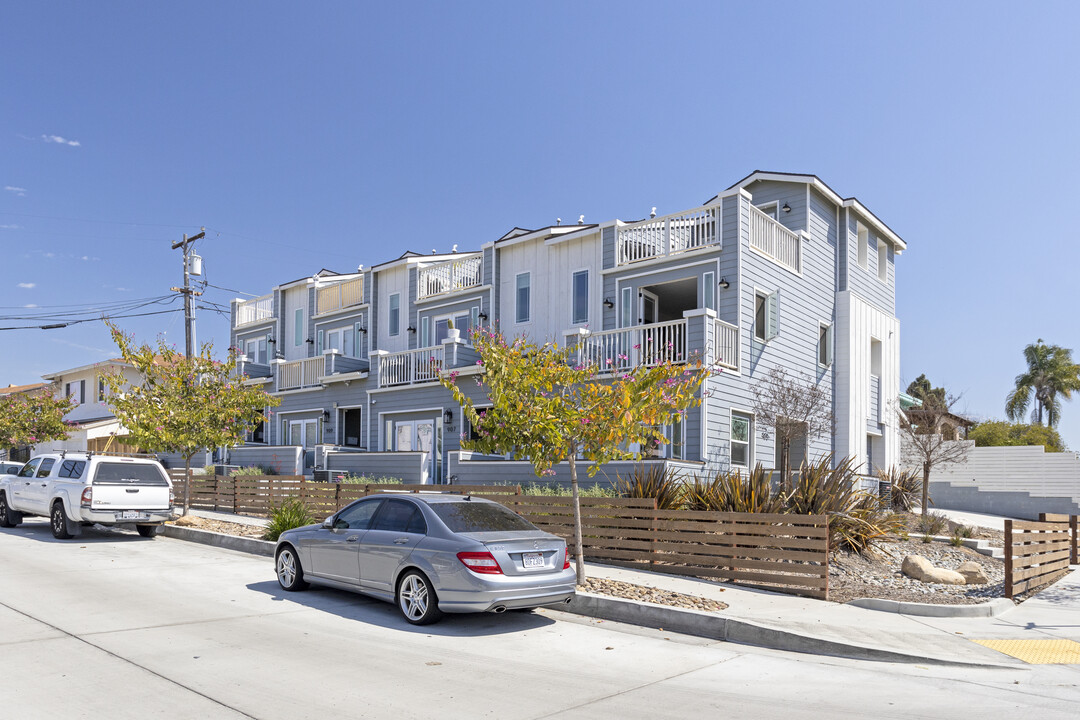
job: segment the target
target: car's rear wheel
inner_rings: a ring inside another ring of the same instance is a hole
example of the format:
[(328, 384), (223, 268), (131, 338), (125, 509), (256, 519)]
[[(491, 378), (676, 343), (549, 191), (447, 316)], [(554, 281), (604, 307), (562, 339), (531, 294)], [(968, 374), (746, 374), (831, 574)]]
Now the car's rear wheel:
[(278, 552), (275, 562), (276, 575), (280, 585), (285, 591), (296, 591), (305, 589), (309, 585), (304, 579), (303, 569), (295, 549), (290, 546), (285, 546)]
[(136, 525), (136, 530), (141, 537), (152, 538), (157, 534), (158, 526), (154, 525)]
[(61, 500), (57, 500), (52, 506), (50, 517), (52, 533), (56, 539), (69, 539), (73, 536), (69, 531), (67, 525), (67, 520)]
[(9, 528), (17, 526), (22, 520), (20, 513), (11, 509), (6, 500), (6, 493), (0, 491), (0, 527)]
[(415, 625), (424, 625), (434, 623), (442, 617), (443, 613), (439, 610), (437, 597), (428, 579), (420, 571), (411, 570), (406, 573), (399, 582), (397, 592), (397, 604), (400, 611), (408, 622)]

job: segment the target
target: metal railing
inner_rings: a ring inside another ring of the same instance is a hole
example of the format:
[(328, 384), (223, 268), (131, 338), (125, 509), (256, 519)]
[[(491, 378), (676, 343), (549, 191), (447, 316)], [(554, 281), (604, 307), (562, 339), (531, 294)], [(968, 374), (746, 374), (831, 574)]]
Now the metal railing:
[(715, 323), (715, 352), (713, 360), (717, 365), (737, 371), (739, 367), (740, 351), (740, 331), (738, 327), (730, 323), (717, 319)]
[(476, 254), (471, 256), (420, 268), (418, 276), (418, 300), (430, 297), (478, 286), (482, 284), (482, 254)]
[(674, 254), (719, 243), (720, 239), (720, 207), (714, 206), (700, 208), (619, 227), (617, 233), (617, 263), (621, 265)]
[(278, 364), (277, 383), (277, 391), (320, 386), (321, 384), (320, 378), (325, 375), (325, 356), (319, 356)]
[(610, 371), (622, 371), (641, 366), (653, 366), (665, 361), (682, 363), (687, 361), (687, 321), (683, 319), (672, 321), (590, 333), (578, 339), (576, 360), (579, 365), (592, 364), (601, 372)]
[(240, 326), (274, 318), (273, 311), (273, 295), (269, 294), (240, 303), (237, 306), (236, 326)]
[(354, 279), (319, 288), (316, 292), (316, 314), (322, 314), (361, 304), (363, 300), (363, 276)]
[(749, 234), (751, 247), (766, 255), (781, 265), (795, 272), (801, 272), (801, 249), (800, 236), (751, 204), (749, 220)]
[(444, 362), (444, 349), (442, 345), (382, 355), (379, 359), (379, 387), (437, 381)]

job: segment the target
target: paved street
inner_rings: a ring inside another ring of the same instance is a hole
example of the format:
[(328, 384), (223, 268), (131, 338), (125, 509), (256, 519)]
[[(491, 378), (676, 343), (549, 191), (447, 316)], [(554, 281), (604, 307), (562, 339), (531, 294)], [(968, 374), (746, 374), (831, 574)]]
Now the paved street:
[(143, 540), (133, 533), (90, 530), (74, 541), (54, 541), (44, 521), (31, 520), (18, 529), (0, 531), (0, 706), (4, 718), (290, 718), (334, 716), (344, 718), (669, 718), (735, 716), (768, 718), (831, 717), (1014, 717), (1017, 712), (1039, 711), (1041, 718), (1073, 717), (1080, 698), (1080, 666), (980, 669), (859, 662), (761, 650), (581, 618), (558, 612), (450, 617), (434, 627), (417, 629), (407, 625), (390, 605), (327, 589), (287, 595), (276, 586), (270, 560), (171, 539)]

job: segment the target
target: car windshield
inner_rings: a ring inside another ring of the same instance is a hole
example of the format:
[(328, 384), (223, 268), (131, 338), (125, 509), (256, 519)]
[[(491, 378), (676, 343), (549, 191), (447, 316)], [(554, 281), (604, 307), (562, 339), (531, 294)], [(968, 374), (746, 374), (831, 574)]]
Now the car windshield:
[(452, 532), (459, 533), (489, 532), (496, 531), (538, 531), (538, 528), (520, 516), (500, 505), (493, 503), (470, 501), (432, 503), (428, 506)]

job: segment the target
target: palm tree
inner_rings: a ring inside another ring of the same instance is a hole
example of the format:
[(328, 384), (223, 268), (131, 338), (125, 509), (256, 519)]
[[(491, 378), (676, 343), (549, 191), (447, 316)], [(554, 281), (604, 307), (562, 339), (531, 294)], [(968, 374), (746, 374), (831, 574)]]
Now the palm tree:
[(1071, 350), (1054, 345), (1046, 345), (1041, 338), (1034, 344), (1024, 348), (1024, 356), (1028, 366), (1028, 370), (1015, 378), (1016, 388), (1007, 396), (1006, 413), (1012, 421), (1021, 421), (1033, 398), (1035, 403), (1031, 419), (1036, 423), (1043, 424), (1045, 412), (1047, 426), (1054, 427), (1059, 423), (1061, 410), (1059, 398), (1070, 399), (1073, 391), (1080, 391), (1080, 366), (1072, 361)]

